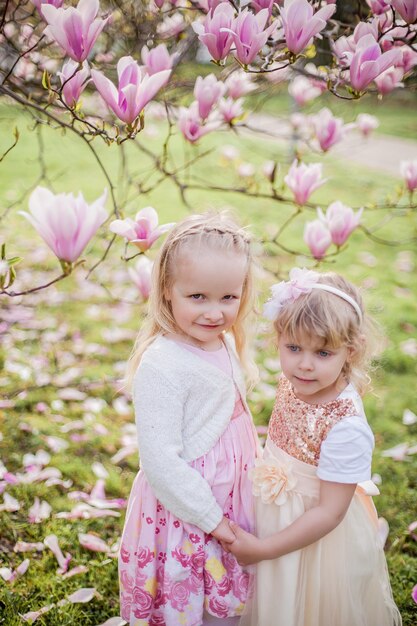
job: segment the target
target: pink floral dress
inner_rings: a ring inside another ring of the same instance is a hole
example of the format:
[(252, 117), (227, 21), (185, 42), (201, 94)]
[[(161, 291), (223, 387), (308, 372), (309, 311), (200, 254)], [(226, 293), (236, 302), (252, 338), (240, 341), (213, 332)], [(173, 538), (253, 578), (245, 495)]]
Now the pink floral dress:
[[(241, 568), (233, 555), (224, 551), (218, 541), (195, 526), (181, 521), (172, 514), (156, 499), (144, 474), (141, 470), (136, 477), (131, 490), (119, 557), (121, 616), (132, 626), (201, 626), (204, 610), (216, 617), (223, 618), (242, 615), (248, 594), (250, 578), (248, 571)], [(251, 417), (246, 411), (237, 392), (234, 411), (228, 426), (213, 448), (206, 454), (190, 463), (207, 481), (225, 516), (235, 521), (242, 527), (250, 531), (254, 530), (254, 516), (251, 484), (248, 478), (248, 470), (253, 466), (257, 445), (256, 434)], [(184, 344), (189, 349), (231, 375), (231, 366), (226, 348), (211, 353)]]

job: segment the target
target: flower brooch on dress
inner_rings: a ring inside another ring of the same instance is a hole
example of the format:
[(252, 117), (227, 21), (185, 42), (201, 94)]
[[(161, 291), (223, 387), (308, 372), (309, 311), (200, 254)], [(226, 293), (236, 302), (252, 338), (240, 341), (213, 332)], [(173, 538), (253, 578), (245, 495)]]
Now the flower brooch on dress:
[(295, 487), (297, 480), (294, 476), (290, 467), (272, 457), (265, 459), (256, 459), (254, 467), (250, 471), (249, 476), (253, 484), (253, 494), (260, 497), (263, 503), (268, 504), (276, 504), (278, 507), (286, 502), (288, 493)]

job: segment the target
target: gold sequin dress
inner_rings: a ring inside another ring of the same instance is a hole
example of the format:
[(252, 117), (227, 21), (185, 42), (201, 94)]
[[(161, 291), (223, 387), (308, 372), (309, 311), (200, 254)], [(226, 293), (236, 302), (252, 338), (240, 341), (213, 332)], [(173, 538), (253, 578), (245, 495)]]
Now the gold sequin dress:
[[(385, 557), (377, 532), (377, 517), (370, 493), (373, 484), (369, 482), (358, 486), (344, 519), (334, 530), (315, 543), (277, 559), (264, 561), (257, 566), (254, 595), (238, 626), (401, 626), (401, 617), (393, 600)], [(322, 445), (332, 428), (346, 418), (358, 415), (358, 409), (349, 395), (342, 393), (336, 400), (320, 405), (310, 405), (296, 398), (289, 382), (282, 376), (270, 422), (263, 458), (259, 460), (253, 474), (253, 482), (257, 511), (257, 536), (266, 537), (287, 527), (305, 512), (318, 504), (320, 483), (317, 473)]]

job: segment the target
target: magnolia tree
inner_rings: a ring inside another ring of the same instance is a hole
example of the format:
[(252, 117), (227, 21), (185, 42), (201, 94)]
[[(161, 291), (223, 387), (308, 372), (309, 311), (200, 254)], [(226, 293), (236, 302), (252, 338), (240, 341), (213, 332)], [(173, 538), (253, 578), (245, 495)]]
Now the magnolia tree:
[[(365, 211), (347, 206), (336, 196), (325, 210), (314, 205), (310, 196), (325, 183), (320, 158), (355, 128), (365, 137), (379, 124), (375, 117), (361, 113), (353, 124), (347, 124), (325, 107), (313, 115), (303, 115), (302, 106), (328, 91), (335, 98), (355, 101), (371, 90), (383, 96), (397, 88), (412, 85), (417, 66), (417, 0), (371, 0), (341, 3), (303, 0), (254, 0), (240, 3), (233, 0), (100, 0), (5, 0), (0, 17), (0, 92), (5, 102), (29, 112), (37, 127), (49, 126), (72, 133), (86, 146), (108, 182), (108, 189), (91, 204), (86, 203), (81, 189), (69, 189), (57, 195), (48, 186), (44, 171), (35, 189), (28, 190), (19, 207), (22, 221), (26, 218), (60, 261), (62, 271), (52, 281), (25, 289), (12, 288), (19, 261), (12, 239), (0, 242), (0, 293), (12, 296), (36, 291), (68, 276), (83, 260), (88, 244), (100, 232), (107, 234), (104, 256), (90, 261), (93, 270), (106, 256), (110, 247), (123, 241), (136, 251), (126, 258), (140, 256), (128, 271), (144, 298), (149, 294), (151, 263), (146, 253), (171, 224), (160, 225), (157, 210), (139, 205), (133, 213), (128, 215), (126, 193), (119, 192), (112, 169), (105, 166), (99, 154), (99, 144), (103, 142), (119, 154), (127, 180), (138, 189), (150, 189), (145, 177), (130, 174), (126, 148), (130, 141), (152, 162), (158, 186), (168, 177), (177, 188), (185, 206), (189, 206), (188, 193), (202, 186), (201, 180), (193, 177), (193, 168), (206, 157), (204, 142), (207, 134), (226, 131), (238, 134), (250, 125), (251, 116), (243, 99), (256, 89), (267, 93), (270, 86), (282, 81), (299, 109), (290, 118), (292, 134), (304, 148), (296, 151), (292, 164), (278, 178), (276, 161), (266, 161), (263, 170), (267, 185), (262, 192), (248, 182), (232, 189), (206, 177), (203, 188), (264, 198), (293, 207), (292, 211), (266, 240), (278, 255), (289, 225), (300, 219), (300, 244), (293, 253), (302, 253), (318, 261), (342, 251), (351, 233), (359, 227), (365, 236), (375, 237), (378, 224), (366, 228)], [(412, 194), (417, 187), (417, 160), (399, 162), (404, 186), (388, 203), (373, 208), (386, 210), (417, 208)], [(196, 52), (212, 62), (212, 73), (196, 76), (191, 86), (182, 78), (179, 65), (196, 59)], [(167, 131), (164, 142), (138, 142), (148, 116), (156, 112)], [(174, 136), (191, 145), (191, 157), (178, 166), (169, 149)], [(241, 180), (250, 180), (254, 168), (250, 163), (239, 164)], [(233, 168), (233, 147), (224, 147), (224, 156)], [(16, 130), (2, 161), (20, 138)], [(316, 219), (306, 221), (305, 209), (316, 211)], [(6, 206), (0, 219), (4, 221), (11, 210)]]

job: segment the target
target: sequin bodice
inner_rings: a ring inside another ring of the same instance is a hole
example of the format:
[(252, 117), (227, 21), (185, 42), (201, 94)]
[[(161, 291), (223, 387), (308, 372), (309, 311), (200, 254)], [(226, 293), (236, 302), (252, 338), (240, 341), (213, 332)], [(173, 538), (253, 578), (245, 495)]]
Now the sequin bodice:
[(317, 466), (319, 460), (321, 445), (331, 428), (345, 417), (357, 415), (357, 411), (351, 399), (337, 399), (333, 401), (316, 405), (311, 405), (297, 398), (293, 392), (291, 384), (286, 378), (282, 377), (279, 384), (275, 403), (269, 425), (268, 434), (273, 443), (293, 457), (308, 464)]

